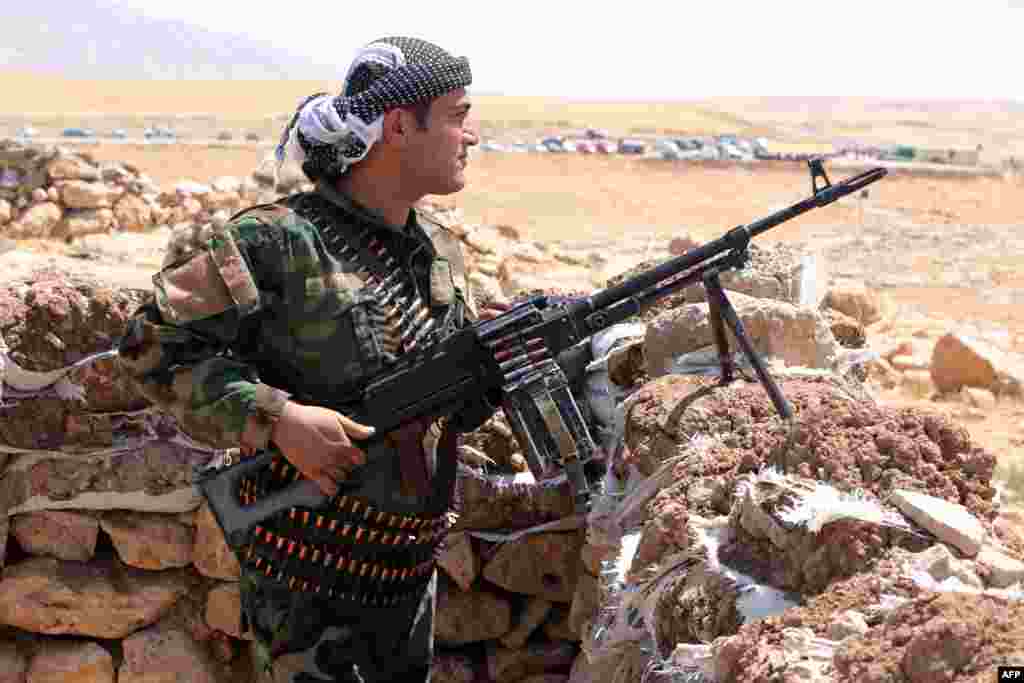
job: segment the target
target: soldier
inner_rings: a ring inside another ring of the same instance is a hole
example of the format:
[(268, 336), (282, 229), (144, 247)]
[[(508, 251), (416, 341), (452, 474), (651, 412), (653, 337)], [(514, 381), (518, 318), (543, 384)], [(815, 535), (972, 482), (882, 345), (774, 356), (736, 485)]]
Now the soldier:
[[(154, 302), (137, 311), (120, 346), (120, 360), (152, 403), (177, 418), (184, 432), (219, 448), (239, 448), (243, 456), (271, 450), (274, 464), (243, 484), (242, 499), (250, 502), (302, 476), (315, 481), (330, 498), (320, 509), (292, 509), (264, 521), (244, 547), (234, 548), (241, 562), (243, 624), (255, 635), (257, 655), (266, 666), (283, 654), (300, 653), (301, 670), (292, 681), (424, 681), (430, 679), (436, 580), (433, 553), (445, 529), (454, 484), (456, 434), (476, 428), (494, 412), (487, 406), (442, 422), (409, 424), (362, 449), (356, 444), (374, 431), (344, 414), (358, 412), (352, 389), (362, 380), (410, 349), (442, 338), (476, 319), (457, 240), (445, 227), (414, 208), (426, 194), (451, 194), (464, 188), (468, 148), (479, 140), (467, 126), (469, 62), (418, 38), (386, 37), (367, 45), (354, 58), (339, 96), (320, 93), (301, 102), (276, 152), (299, 162), (316, 189), (244, 210), (220, 228), (210, 227), (172, 239), (164, 265), (154, 278)], [(338, 412), (323, 405), (353, 407)]]

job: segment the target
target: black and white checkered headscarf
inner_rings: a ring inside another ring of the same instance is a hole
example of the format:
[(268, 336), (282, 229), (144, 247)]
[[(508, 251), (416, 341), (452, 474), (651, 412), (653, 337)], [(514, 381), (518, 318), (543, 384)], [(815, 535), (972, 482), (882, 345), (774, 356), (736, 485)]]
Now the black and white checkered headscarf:
[(370, 43), (358, 52), (347, 72), (340, 96), (318, 93), (302, 101), (283, 134), (275, 154), (279, 162), (291, 159), (301, 164), (309, 158), (320, 168), (331, 168), (339, 174), (365, 157), (372, 145), (381, 138), (383, 116), (386, 110), (428, 101), (470, 84), (472, 79), (468, 60), (464, 57), (457, 58), (432, 43), (411, 37), (386, 37)]

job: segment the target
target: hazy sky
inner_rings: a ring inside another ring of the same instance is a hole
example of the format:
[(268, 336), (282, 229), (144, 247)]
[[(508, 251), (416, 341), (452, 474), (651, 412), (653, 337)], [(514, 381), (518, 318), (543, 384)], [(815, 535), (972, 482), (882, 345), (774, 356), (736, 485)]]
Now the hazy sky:
[(1012, 98), (1024, 101), (1024, 0), (921, 1), (917, 0), (752, 0), (678, 1), (452, 0), (396, 2), (303, 0), (260, 3), (249, 0), (119, 0), (154, 17), (184, 19), (210, 28), (272, 40), (325, 62), (338, 61), (340, 79), (354, 49), (378, 36), (402, 34), (424, 37), (457, 54), (469, 56), (474, 74), (473, 89), (518, 94), (676, 98), (716, 95), (854, 95), (943, 98)]

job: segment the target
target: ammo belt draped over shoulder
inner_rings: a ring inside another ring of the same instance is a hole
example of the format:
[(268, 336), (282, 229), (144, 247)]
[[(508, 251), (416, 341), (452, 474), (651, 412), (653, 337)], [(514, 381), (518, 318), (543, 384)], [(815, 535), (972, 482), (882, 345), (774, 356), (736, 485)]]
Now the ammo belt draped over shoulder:
[[(453, 521), (447, 511), (455, 476), (455, 454), (442, 454), (439, 446), (437, 471), (433, 478), (433, 491), (418, 515), (400, 514), (383, 509), (356, 494), (337, 496), (317, 509), (293, 508), (255, 527), (246, 545), (233, 548), (249, 573), (297, 591), (316, 593), (332, 600), (377, 607), (399, 606), (419, 599), (434, 570), (436, 549)], [(412, 349), (429, 335), (446, 336), (459, 326), (464, 313), (460, 299), (433, 315), (428, 303), (430, 294), (417, 285), (414, 272), (409, 272), (365, 226), (350, 225), (328, 201), (314, 195), (298, 195), (286, 205), (314, 224), (335, 257), (350, 264), (380, 299), (380, 312), (389, 342), (383, 352), (396, 356)], [(300, 478), (300, 472), (282, 457), (275, 457), (269, 467), (242, 481), (238, 494), (241, 505), (249, 505)], [(454, 452), (454, 439), (446, 440)]]

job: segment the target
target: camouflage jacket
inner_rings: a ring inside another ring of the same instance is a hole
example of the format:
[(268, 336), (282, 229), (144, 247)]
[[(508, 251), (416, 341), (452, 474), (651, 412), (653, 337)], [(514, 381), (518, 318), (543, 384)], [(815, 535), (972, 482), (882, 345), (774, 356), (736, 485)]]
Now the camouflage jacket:
[[(415, 210), (404, 227), (394, 227), (329, 186), (240, 212), (221, 228), (206, 226), (174, 233), (162, 267), (154, 277), (154, 301), (136, 312), (121, 346), (120, 363), (133, 376), (141, 392), (159, 408), (175, 416), (184, 431), (198, 441), (220, 448), (267, 449), (273, 422), (289, 397), (312, 404), (376, 369), (404, 348), (398, 337), (369, 324), (393, 316), (390, 322), (417, 323), (450, 319), (457, 299), (468, 320), (475, 317), (458, 240), (439, 221)], [(415, 283), (386, 308), (380, 306), (386, 289), (370, 286), (402, 279)], [(355, 242), (365, 259), (348, 260), (342, 256)], [(346, 234), (325, 234), (337, 229)]]

